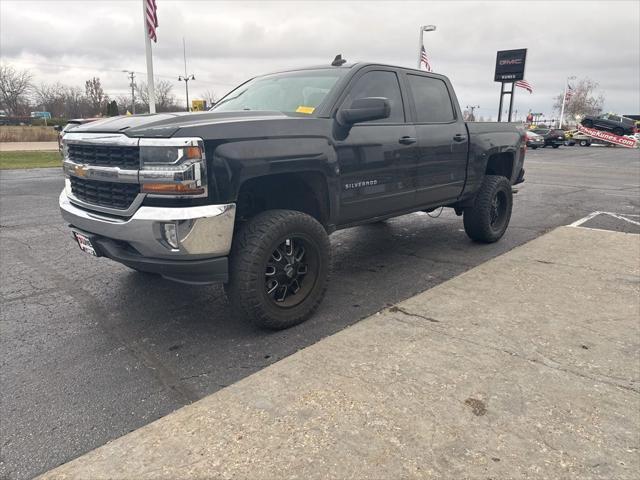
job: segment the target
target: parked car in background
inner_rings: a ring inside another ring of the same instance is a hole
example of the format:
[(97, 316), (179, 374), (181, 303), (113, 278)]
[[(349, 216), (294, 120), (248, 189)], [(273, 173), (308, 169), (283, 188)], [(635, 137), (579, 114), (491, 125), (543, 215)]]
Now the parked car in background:
[(599, 116), (586, 116), (581, 120), (581, 124), (585, 127), (599, 130), (608, 131), (620, 136), (627, 135), (633, 135), (635, 132), (635, 121), (632, 119), (618, 115), (612, 114), (604, 114)]
[(545, 147), (545, 142), (544, 137), (532, 131), (526, 131), (526, 144), (528, 148), (536, 149), (539, 147)]
[(559, 129), (538, 128), (533, 130), (534, 133), (541, 135), (544, 139), (544, 146), (551, 146), (554, 148), (558, 148), (559, 146), (564, 144), (565, 136), (564, 131)]

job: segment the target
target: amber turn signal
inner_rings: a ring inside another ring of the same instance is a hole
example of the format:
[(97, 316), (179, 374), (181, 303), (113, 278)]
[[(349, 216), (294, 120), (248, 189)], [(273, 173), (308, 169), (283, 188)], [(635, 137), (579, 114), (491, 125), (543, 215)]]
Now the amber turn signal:
[(202, 155), (200, 147), (196, 146), (189, 146), (191, 147), (186, 147), (184, 151), (184, 156), (188, 159), (201, 159)]
[(199, 195), (204, 193), (204, 187), (192, 187), (188, 185), (169, 183), (147, 183), (142, 185), (142, 193), (178, 195)]

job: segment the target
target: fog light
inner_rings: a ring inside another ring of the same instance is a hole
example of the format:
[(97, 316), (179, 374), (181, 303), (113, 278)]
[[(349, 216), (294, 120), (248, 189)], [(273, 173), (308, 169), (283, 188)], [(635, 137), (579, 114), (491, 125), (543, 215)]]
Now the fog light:
[(163, 236), (166, 242), (172, 247), (178, 250), (179, 244), (177, 231), (177, 227), (175, 223), (162, 223), (162, 230)]

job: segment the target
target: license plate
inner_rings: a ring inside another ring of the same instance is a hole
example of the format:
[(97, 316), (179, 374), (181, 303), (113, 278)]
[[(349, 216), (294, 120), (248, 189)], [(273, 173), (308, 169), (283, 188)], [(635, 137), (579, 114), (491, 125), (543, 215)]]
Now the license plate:
[(93, 246), (89, 237), (83, 234), (77, 232), (73, 232), (80, 249), (84, 252), (92, 255), (97, 257), (98, 255), (95, 248)]

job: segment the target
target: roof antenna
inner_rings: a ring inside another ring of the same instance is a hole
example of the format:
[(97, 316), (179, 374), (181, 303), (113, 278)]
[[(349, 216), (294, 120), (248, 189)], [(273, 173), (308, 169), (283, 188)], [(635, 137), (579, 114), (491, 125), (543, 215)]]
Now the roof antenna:
[(331, 64), (333, 66), (342, 66), (346, 61), (347, 60), (343, 59), (341, 54), (338, 54), (334, 59)]

